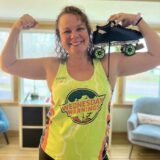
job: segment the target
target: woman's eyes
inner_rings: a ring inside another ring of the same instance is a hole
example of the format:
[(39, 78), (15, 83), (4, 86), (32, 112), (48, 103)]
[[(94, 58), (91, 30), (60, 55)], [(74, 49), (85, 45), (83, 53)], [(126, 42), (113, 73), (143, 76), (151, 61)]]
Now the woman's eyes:
[(68, 34), (72, 32), (68, 30), (67, 30), (63, 32), (66, 34)]
[(81, 27), (76, 29), (78, 30), (76, 31), (82, 31), (86, 29), (82, 27)]
[[(80, 27), (75, 30), (78, 32), (85, 30), (85, 28), (84, 27)], [(69, 34), (73, 31), (69, 30), (67, 30), (62, 33), (66, 34)]]

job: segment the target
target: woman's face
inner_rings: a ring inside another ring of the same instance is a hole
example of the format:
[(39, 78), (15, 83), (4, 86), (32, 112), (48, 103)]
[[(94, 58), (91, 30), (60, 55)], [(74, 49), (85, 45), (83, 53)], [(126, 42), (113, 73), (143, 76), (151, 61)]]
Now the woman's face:
[(59, 29), (60, 36), (60, 40), (64, 49), (69, 52), (67, 53), (69, 54), (86, 54), (88, 49), (89, 43), (89, 35), (85, 23), (81, 21), (80, 17), (72, 14), (65, 14), (63, 15), (62, 15), (59, 21), (58, 27)]

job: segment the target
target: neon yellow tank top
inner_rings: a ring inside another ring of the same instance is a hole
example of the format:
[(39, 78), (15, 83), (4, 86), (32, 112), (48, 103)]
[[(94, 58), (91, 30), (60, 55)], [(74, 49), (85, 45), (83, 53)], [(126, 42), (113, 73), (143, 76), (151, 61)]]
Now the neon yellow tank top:
[(110, 101), (111, 95), (111, 91), (110, 86), (100, 60), (93, 60), (94, 68), (94, 72), (92, 76), (89, 80), (83, 81), (79, 81), (72, 78), (67, 71), (66, 63), (61, 63), (59, 67), (58, 72), (53, 83), (52, 91), (52, 95), (53, 105), (48, 113), (49, 122), (46, 126), (45, 133), (42, 139), (41, 146), (45, 152), (56, 160), (98, 160), (102, 159), (102, 155), (108, 134), (107, 127), (107, 116), (109, 119), (109, 112), (108, 106)]

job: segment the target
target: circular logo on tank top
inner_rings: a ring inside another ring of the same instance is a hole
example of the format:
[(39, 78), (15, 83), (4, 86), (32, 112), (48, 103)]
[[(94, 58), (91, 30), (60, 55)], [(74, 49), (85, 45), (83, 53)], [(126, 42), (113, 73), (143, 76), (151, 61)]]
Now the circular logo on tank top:
[(67, 114), (67, 116), (71, 118), (73, 122), (80, 124), (86, 124), (90, 123), (96, 118), (98, 114), (101, 109), (101, 107), (103, 103), (105, 96), (106, 95), (98, 95), (95, 91), (88, 89), (82, 88), (84, 89), (77, 89), (70, 92), (66, 98), (65, 103), (61, 107), (62, 112)]

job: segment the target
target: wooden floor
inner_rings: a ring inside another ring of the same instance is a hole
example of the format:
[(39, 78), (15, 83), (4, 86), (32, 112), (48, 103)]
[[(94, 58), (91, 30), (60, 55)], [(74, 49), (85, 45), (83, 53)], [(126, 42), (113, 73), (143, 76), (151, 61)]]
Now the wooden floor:
[(14, 134), (8, 135), (10, 143), (11, 144), (7, 145), (3, 135), (1, 133), (0, 135), (0, 160), (38, 160), (38, 150), (28, 150), (20, 149), (19, 144), (19, 139), (17, 134)]
[[(111, 154), (111, 160), (129, 160), (129, 156), (131, 149), (131, 145), (128, 140), (127, 137), (127, 135), (123, 133), (119, 134), (120, 133), (114, 133), (112, 136)], [(131, 158), (130, 160), (160, 160), (160, 151), (155, 150), (142, 147), (134, 145), (132, 153)]]
[[(7, 145), (2, 134), (0, 136), (0, 160), (38, 160), (38, 150), (24, 150), (20, 149), (19, 144), (19, 140), (17, 135), (15, 134), (9, 135), (9, 139), (10, 143), (11, 144)], [(128, 142), (126, 134), (119, 134), (115, 133), (117, 134), (113, 134), (112, 138), (111, 155), (111, 160), (129, 160), (129, 155), (131, 148), (131, 144)], [(131, 158), (131, 160), (160, 160), (160, 151), (153, 150), (137, 146), (134, 146)]]

